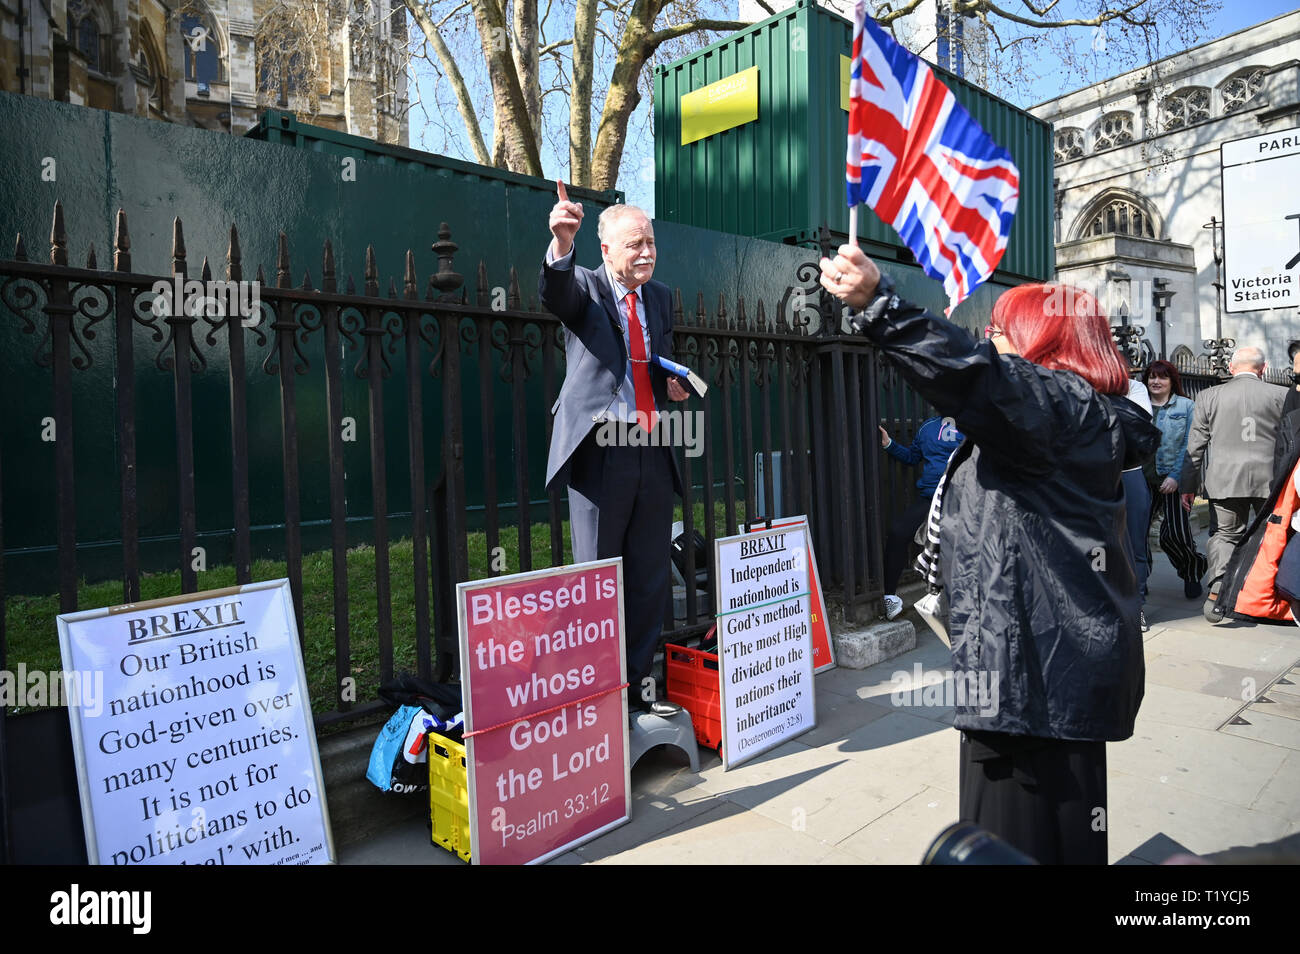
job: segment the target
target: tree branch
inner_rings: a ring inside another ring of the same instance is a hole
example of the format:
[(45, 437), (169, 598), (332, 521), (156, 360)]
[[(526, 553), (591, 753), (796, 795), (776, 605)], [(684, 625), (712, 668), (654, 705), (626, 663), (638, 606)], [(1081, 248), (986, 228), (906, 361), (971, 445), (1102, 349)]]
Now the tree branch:
[(645, 41), (650, 47), (650, 52), (667, 41), (682, 36), (697, 32), (708, 31), (735, 31), (751, 25), (749, 21), (735, 21), (704, 19), (700, 19), (681, 24), (672, 25), (647, 35)]
[(1036, 20), (1023, 17), (1000, 8), (990, 0), (975, 0), (972, 10), (982, 7), (997, 16), (1012, 22), (1036, 28), (1049, 28), (1054, 29), (1079, 26), (1099, 26), (1119, 18), (1134, 25), (1153, 26), (1155, 21), (1133, 19), (1129, 14), (1145, 4), (1148, 0), (1138, 0), (1130, 6), (1121, 10), (1106, 10), (1092, 19), (1044, 20)]
[(467, 87), (453, 56), (442, 37), (439, 29), (422, 4), (415, 0), (403, 0), (428, 42), (432, 46), (455, 93), (458, 111), (464, 123), (476, 161), (484, 165), (491, 165), (491, 158), (486, 147), (477, 115)]

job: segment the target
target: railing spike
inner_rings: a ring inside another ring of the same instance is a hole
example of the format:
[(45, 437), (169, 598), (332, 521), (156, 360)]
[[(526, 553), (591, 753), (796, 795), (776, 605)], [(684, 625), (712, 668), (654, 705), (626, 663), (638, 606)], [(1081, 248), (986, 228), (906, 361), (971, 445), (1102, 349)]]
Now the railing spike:
[(93, 241), (90, 245), (85, 266), (86, 269), (93, 270), (97, 270), (97, 263), (94, 245)]
[(305, 269), (302, 282), (301, 289), (305, 291), (314, 291), (314, 289), (310, 276), (309, 270)]
[(277, 288), (291, 288), (291, 275), (287, 236), (285, 232), (279, 231), (277, 245)]
[(230, 230), (230, 236), (228, 244), (226, 274), (227, 280), (234, 281), (242, 281), (242, 255), (236, 226), (232, 223)]
[(212, 273), (207, 256), (205, 255), (203, 259), (200, 278), (205, 283), (212, 279)]
[(21, 233), (17, 233), (13, 258), (16, 261), (27, 261), (27, 254)]
[(367, 297), (378, 297), (378, 272), (373, 245), (368, 245), (366, 252), (364, 277), (365, 283), (365, 293)]
[(129, 272), (131, 268), (130, 241), (125, 210), (119, 208), (116, 218), (114, 241), (114, 270), (121, 272)]
[(516, 269), (513, 265), (510, 270), (510, 279), (507, 297), (507, 307), (512, 310), (519, 310), (521, 302), (521, 298), (517, 273)]
[(50, 263), (57, 266), (67, 266), (68, 262), (67, 249), (67, 240), (64, 222), (64, 215), (61, 200), (56, 200), (50, 238)]
[(172, 274), (186, 275), (186, 252), (183, 235), (183, 227), (180, 217), (175, 217), (173, 221), (172, 260)]
[(702, 291), (697, 291), (697, 305), (695, 319), (697, 325), (701, 327), (706, 327), (709, 323), (704, 301), (704, 296)]
[(334, 256), (330, 240), (326, 239), (323, 246), (322, 278), (323, 290), (330, 293), (336, 292), (337, 287)]
[(485, 262), (480, 259), (477, 272), (477, 292), (476, 303), (481, 307), (485, 307), (488, 305), (489, 291), (487, 271)]
[(408, 299), (416, 299), (418, 292), (417, 279), (413, 251), (408, 248), (406, 252), (404, 292), (404, 297)]

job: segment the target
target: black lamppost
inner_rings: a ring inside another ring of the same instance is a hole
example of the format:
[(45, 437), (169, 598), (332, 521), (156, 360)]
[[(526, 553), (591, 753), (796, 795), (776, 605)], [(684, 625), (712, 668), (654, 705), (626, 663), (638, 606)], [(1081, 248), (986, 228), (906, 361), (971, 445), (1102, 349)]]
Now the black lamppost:
[(1112, 335), (1118, 349), (1131, 369), (1142, 365), (1142, 347), (1140, 341), (1143, 329), (1129, 324), (1129, 300), (1131, 281), (1131, 276), (1121, 269), (1107, 269), (1106, 278), (1118, 292), (1112, 296), (1112, 300), (1118, 299), (1118, 303), (1112, 310), (1112, 314), (1118, 314), (1120, 324), (1111, 326)]
[(1155, 316), (1159, 325), (1160, 335), (1160, 343), (1159, 356), (1161, 360), (1166, 360), (1166, 327), (1167, 317), (1166, 313), (1176, 292), (1168, 291), (1169, 279), (1156, 277), (1153, 281), (1152, 299), (1155, 310)]
[(1223, 254), (1220, 237), (1223, 224), (1218, 222), (1216, 217), (1212, 217), (1210, 222), (1202, 226), (1212, 231), (1213, 255), (1216, 268), (1216, 279), (1214, 285), (1216, 296), (1216, 338), (1203, 341), (1211, 366), (1220, 377), (1228, 377), (1228, 364), (1231, 353), (1235, 346), (1235, 340), (1223, 337), (1222, 328), (1222, 303), (1223, 285), (1222, 274)]

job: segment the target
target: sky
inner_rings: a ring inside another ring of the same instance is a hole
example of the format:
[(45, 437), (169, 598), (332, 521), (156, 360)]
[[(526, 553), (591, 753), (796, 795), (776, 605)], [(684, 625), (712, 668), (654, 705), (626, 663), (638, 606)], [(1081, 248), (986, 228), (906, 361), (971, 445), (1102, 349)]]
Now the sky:
[[(653, 213), (654, 197), (649, 96), (645, 96), (631, 123), (618, 185), (629, 203), (640, 205)], [(1030, 85), (1024, 94), (1007, 96), (1016, 106), (1027, 107), (1132, 68), (1133, 64), (1112, 63), (1104, 52), (1088, 54), (1092, 76), (1064, 76), (1060, 71), (1044, 70), (1045, 75)], [(416, 106), (410, 113), (411, 147), (473, 161), (463, 131), (463, 125), (453, 109), (447, 109), (441, 123), (426, 123), (424, 110)], [(1223, 0), (1221, 10), (1202, 32), (1201, 44), (1296, 9), (1296, 0)], [(430, 112), (434, 111), (432, 93), (434, 75), (430, 65), (421, 61), (413, 61), (411, 97), (424, 99)], [(543, 160), (546, 176), (553, 178), (567, 174), (567, 153), (559, 149), (543, 149)], [(549, 100), (545, 112), (562, 135), (567, 125), (567, 110), (555, 96)], [(466, 36), (460, 49), (474, 52), (475, 37)], [(1061, 8), (1082, 7), (1080, 0), (1063, 0)], [(1089, 37), (1081, 34), (1078, 43), (1081, 51), (1089, 47)], [(412, 22), (409, 33), (415, 38), (420, 34)], [(484, 135), (490, 149), (490, 131), (485, 124)], [(1167, 49), (1166, 55), (1180, 51), (1176, 46)], [(731, 15), (736, 15), (733, 1)]]

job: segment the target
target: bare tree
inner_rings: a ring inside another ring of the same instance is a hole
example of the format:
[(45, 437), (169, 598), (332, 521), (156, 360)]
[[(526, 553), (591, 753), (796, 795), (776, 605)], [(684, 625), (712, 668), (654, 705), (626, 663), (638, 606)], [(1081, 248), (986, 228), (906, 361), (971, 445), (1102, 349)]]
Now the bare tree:
[[(552, 143), (562, 163), (567, 157), (569, 181), (596, 189), (614, 189), (627, 142), (629, 122), (649, 86), (649, 66), (669, 52), (679, 56), (747, 23), (721, 17), (724, 0), (403, 0), (424, 39), (413, 38), (449, 86), (470, 147), (477, 161), (537, 176), (543, 175), (542, 150), (552, 136), (568, 141)], [(1023, 91), (1046, 69), (1084, 76), (1090, 58), (1111, 73), (1155, 60), (1177, 40), (1184, 46), (1196, 42), (1220, 0), (1131, 0), (1112, 6), (1102, 0), (1075, 0), (1068, 16), (1062, 14), (1059, 0), (948, 0), (950, 16), (980, 22), (997, 51), (988, 56), (988, 84), (997, 92)], [(879, 24), (895, 27), (920, 7), (921, 0), (870, 1)], [(567, 138), (558, 122), (547, 125), (548, 100), (555, 95), (568, 101)], [(483, 129), (491, 122), (491, 150)], [(603, 98), (597, 122), (592, 105)], [(774, 13), (775, 7), (759, 0), (760, 6)]]

